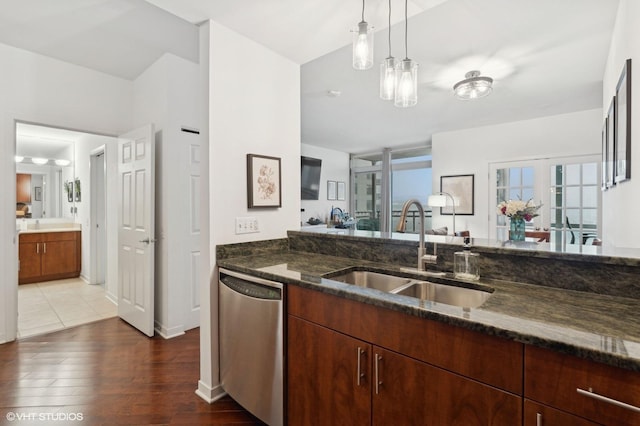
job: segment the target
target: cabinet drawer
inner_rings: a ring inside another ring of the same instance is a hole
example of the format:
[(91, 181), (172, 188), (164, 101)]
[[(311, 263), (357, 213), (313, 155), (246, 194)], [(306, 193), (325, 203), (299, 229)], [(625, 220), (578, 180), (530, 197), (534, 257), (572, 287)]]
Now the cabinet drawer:
[(452, 326), (436, 321), (429, 320), (315, 291), (289, 285), (288, 292), (288, 305), (289, 313), (349, 335), (411, 357), (522, 396), (522, 378), (523, 344), (487, 335), (459, 327)]
[(40, 233), (25, 233), (23, 234), (19, 234), (19, 242), (22, 243), (34, 243), (41, 242), (42, 240), (42, 234)]
[(529, 400), (525, 400), (524, 405), (524, 426), (597, 426), (600, 425), (582, 418)]
[(68, 232), (50, 232), (42, 233), (42, 238), (44, 242), (65, 241), (75, 241), (79, 234), (77, 231), (70, 231)]
[[(640, 373), (617, 368), (575, 357), (531, 346), (525, 346), (525, 397), (546, 404), (591, 420), (595, 422), (610, 425), (640, 425)], [(629, 405), (621, 407), (618, 402)]]

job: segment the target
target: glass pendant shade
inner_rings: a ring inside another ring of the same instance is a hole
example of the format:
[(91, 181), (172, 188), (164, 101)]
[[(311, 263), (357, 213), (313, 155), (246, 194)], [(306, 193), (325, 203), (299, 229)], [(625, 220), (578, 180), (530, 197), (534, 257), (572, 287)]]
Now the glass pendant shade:
[(352, 31), (353, 35), (353, 67), (357, 70), (365, 70), (371, 68), (373, 65), (374, 37), (373, 36), (373, 27), (368, 26), (367, 22), (361, 21), (358, 25), (358, 27)]
[(380, 98), (384, 100), (395, 100), (396, 68), (396, 61), (394, 57), (388, 57), (381, 63), (380, 68)]
[(404, 58), (396, 67), (396, 79), (395, 98), (394, 105), (398, 107), (409, 107), (417, 105), (417, 74), (418, 64), (407, 58)]
[(465, 74), (465, 79), (455, 84), (454, 89), (455, 94), (459, 99), (466, 100), (471, 100), (481, 98), (490, 94), (492, 90), (493, 79), (489, 77), (481, 76), (479, 71), (471, 71)]

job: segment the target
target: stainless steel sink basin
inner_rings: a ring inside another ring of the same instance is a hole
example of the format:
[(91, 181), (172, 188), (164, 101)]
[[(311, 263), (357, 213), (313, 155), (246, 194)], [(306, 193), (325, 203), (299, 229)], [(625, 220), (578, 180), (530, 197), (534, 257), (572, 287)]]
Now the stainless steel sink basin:
[(407, 278), (369, 271), (360, 271), (356, 270), (339, 275), (330, 277), (329, 279), (346, 283), (362, 287), (375, 289), (387, 292), (389, 292), (399, 287), (409, 284), (412, 280)]
[(395, 289), (390, 293), (407, 296), (429, 301), (462, 307), (474, 308), (483, 304), (492, 294), (485, 291), (455, 286), (432, 283), (432, 282), (421, 281), (411, 283)]

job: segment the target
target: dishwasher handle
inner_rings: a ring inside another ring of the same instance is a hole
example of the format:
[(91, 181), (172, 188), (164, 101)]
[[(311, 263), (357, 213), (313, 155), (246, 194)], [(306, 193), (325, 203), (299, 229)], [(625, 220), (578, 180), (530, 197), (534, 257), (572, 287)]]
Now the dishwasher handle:
[(255, 282), (229, 275), (220, 272), (220, 283), (236, 292), (252, 298), (267, 300), (282, 300), (282, 289), (277, 287)]

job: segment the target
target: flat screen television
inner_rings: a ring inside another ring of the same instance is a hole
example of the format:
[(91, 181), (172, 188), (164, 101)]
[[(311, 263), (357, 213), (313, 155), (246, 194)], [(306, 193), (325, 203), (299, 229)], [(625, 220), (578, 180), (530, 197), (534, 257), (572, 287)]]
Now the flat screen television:
[(301, 200), (319, 200), (319, 195), (321, 167), (322, 160), (305, 156), (301, 156)]

